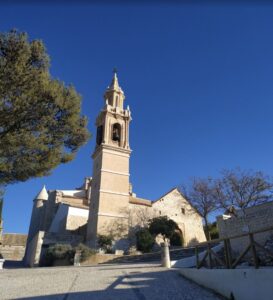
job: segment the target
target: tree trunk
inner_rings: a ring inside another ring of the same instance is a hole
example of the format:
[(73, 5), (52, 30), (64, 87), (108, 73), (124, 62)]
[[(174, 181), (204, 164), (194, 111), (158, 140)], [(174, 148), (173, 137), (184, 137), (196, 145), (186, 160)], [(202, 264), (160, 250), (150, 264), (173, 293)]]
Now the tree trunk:
[(211, 239), (209, 231), (209, 226), (208, 222), (207, 217), (204, 217), (205, 226), (205, 230), (203, 231), (205, 231), (205, 235), (207, 240), (210, 241)]

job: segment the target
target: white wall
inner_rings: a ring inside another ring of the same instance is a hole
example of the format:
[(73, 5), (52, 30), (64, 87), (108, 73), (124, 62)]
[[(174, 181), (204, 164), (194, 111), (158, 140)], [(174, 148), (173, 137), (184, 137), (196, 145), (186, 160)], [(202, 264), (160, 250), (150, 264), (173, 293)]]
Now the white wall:
[(80, 198), (81, 197), (85, 198), (86, 196), (86, 191), (84, 190), (58, 190), (58, 192), (61, 192), (63, 196), (78, 197)]
[(88, 222), (89, 211), (88, 209), (84, 209), (73, 207), (69, 207), (68, 216), (67, 215), (66, 226), (66, 230), (76, 230), (80, 227), (84, 225)]
[(215, 269), (211, 270), (205, 269), (189, 269), (185, 268), (183, 269), (179, 269), (179, 273), (191, 280), (205, 287), (209, 288), (230, 299), (231, 293), (233, 293), (234, 298), (237, 300), (273, 300), (273, 268), (255, 269), (237, 269), (233, 270), (227, 269)]

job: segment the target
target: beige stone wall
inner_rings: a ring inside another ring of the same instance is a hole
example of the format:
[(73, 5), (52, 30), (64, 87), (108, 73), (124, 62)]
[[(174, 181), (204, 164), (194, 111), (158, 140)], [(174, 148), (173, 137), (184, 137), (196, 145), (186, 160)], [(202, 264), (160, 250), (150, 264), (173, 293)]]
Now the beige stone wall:
[(129, 223), (131, 228), (138, 226), (143, 227), (147, 226), (149, 220), (155, 217), (162, 216), (166, 216), (175, 221), (178, 225), (183, 235), (185, 246), (192, 245), (198, 242), (205, 241), (205, 237), (202, 222), (202, 218), (196, 212), (192, 207), (182, 196), (178, 191), (179, 190), (174, 189), (156, 202), (153, 202), (152, 207), (144, 205), (138, 205), (130, 203), (129, 208)]
[(88, 219), (89, 211), (85, 209), (77, 208), (73, 207), (69, 207), (68, 214), (66, 218), (65, 230), (68, 231), (74, 231), (83, 226), (87, 223)]
[(0, 252), (2, 255), (4, 259), (9, 260), (21, 261), (23, 259), (25, 252), (25, 246), (18, 246), (2, 245), (4, 246), (0, 246)]
[[(237, 211), (237, 217), (221, 216), (217, 217), (217, 225), (219, 230), (219, 234), (220, 238), (225, 238), (265, 229), (273, 226), (273, 202), (269, 202), (263, 204)], [(238, 252), (242, 251), (244, 247), (248, 244), (250, 238), (246, 237), (247, 238), (239, 238), (232, 241), (232, 246), (234, 251)], [(268, 232), (258, 234), (253, 237), (260, 243), (263, 244), (269, 236), (273, 234), (273, 231)]]
[(140, 226), (141, 227), (145, 227), (148, 225), (148, 221), (153, 218), (159, 215), (157, 213), (152, 207), (144, 206), (146, 205), (141, 205), (131, 204), (130, 202), (129, 209), (129, 221), (130, 227)]
[(153, 208), (158, 216), (167, 216), (171, 219), (175, 221), (178, 225), (183, 235), (184, 243), (185, 246), (189, 246), (206, 240), (203, 228), (202, 219), (201, 217), (193, 208), (183, 197), (176, 188), (169, 193), (165, 195), (160, 199), (153, 204)]
[(2, 246), (0, 243), (0, 253), (3, 255), (4, 259), (11, 260), (15, 260), (19, 261), (23, 259), (25, 251), (27, 238), (27, 235), (22, 234), (10, 233), (5, 233), (4, 235), (3, 233)]
[(128, 233), (128, 220), (126, 212), (128, 210), (129, 200), (129, 156), (130, 152), (118, 148), (114, 149), (110, 149), (107, 147), (102, 146), (101, 150), (94, 156), (93, 173), (93, 177), (91, 193), (90, 210), (87, 233), (87, 240), (91, 241), (90, 246), (95, 247), (95, 241), (98, 234), (108, 234), (112, 231), (114, 225), (121, 223), (124, 230), (120, 231), (120, 234), (124, 236), (126, 229)]

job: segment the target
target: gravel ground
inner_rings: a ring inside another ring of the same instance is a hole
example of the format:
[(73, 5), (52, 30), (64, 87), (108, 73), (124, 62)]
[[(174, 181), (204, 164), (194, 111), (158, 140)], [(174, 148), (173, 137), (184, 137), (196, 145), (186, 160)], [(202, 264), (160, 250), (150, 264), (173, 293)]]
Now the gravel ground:
[(169, 300), (173, 299), (186, 300), (212, 300), (223, 299), (185, 279), (179, 275), (177, 271), (173, 270), (165, 269), (156, 265), (146, 264), (131, 264), (129, 265), (103, 265), (97, 266), (75, 267), (42, 268), (28, 269), (12, 269), (0, 271), (0, 299), (47, 299), (51, 300), (60, 299), (83, 299), (106, 300), (155, 300), (160, 299)]

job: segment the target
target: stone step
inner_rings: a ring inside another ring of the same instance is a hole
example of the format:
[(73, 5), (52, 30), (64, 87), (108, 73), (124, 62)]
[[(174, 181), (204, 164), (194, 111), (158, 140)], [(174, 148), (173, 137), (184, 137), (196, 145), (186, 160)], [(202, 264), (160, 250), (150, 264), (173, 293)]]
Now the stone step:
[[(128, 263), (141, 262), (145, 263), (152, 262), (160, 261), (161, 259), (161, 253), (160, 251), (158, 252), (139, 255), (128, 255), (117, 258), (110, 262), (113, 263)], [(170, 249), (170, 256), (171, 260), (178, 260), (183, 258), (190, 257), (195, 255), (195, 248), (191, 247), (192, 248), (186, 248)], [(199, 252), (205, 251), (205, 247), (199, 247)]]

